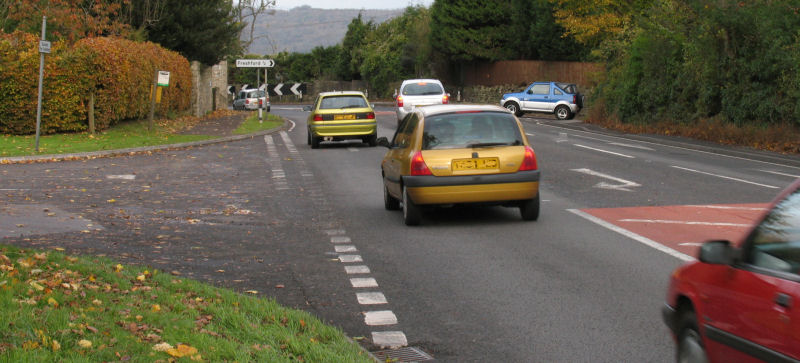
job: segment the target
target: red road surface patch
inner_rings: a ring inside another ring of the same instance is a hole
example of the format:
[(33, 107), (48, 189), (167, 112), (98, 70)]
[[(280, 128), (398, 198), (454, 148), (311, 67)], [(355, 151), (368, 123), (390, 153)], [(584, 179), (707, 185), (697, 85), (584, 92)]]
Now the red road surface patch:
[(769, 204), (732, 204), (728, 205), (691, 205), (639, 207), (583, 209), (582, 211), (616, 226), (644, 237), (689, 256), (697, 256), (697, 250), (700, 243), (714, 239), (723, 239), (736, 242), (766, 210)]

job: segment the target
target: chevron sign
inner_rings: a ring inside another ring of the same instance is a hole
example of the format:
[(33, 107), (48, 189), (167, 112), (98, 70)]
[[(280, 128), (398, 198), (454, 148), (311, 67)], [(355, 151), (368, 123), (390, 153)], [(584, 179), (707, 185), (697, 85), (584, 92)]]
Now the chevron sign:
[(279, 83), (273, 87), (269, 87), (269, 91), (270, 95), (276, 96), (293, 95), (299, 96), (306, 93), (307, 87), (305, 83)]

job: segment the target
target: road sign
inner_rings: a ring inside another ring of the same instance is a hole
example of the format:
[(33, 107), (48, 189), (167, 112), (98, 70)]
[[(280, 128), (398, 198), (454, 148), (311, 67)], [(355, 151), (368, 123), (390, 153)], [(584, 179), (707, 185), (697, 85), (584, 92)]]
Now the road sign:
[(279, 96), (282, 96), (283, 94), (281, 90), (283, 86), (283, 83), (279, 83), (274, 89), (275, 94)]
[(289, 83), (287, 84), (283, 83), (279, 83), (273, 88), (269, 88), (270, 95), (280, 96), (293, 94), (299, 96), (306, 93), (307, 85), (304, 83)]
[(298, 83), (295, 83), (290, 89), (292, 93), (298, 96), (302, 94), (298, 91), (298, 87), (302, 84)]
[(246, 67), (263, 68), (267, 68), (274, 67), (275, 63), (273, 59), (236, 59), (236, 67)]
[(40, 40), (39, 45), (39, 52), (48, 54), (51, 53), (51, 42), (49, 41), (44, 40)]
[(159, 71), (158, 74), (157, 85), (159, 86), (166, 87), (170, 84), (169, 83), (170, 72), (166, 71)]

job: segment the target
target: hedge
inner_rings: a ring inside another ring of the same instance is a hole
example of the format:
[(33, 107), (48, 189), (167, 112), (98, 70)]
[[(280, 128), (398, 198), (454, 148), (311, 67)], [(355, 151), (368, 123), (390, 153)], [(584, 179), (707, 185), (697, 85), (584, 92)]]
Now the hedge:
[[(182, 112), (189, 109), (191, 97), (191, 73), (189, 62), (177, 53), (148, 42), (134, 42), (121, 38), (85, 38), (70, 46), (56, 40), (51, 48), (51, 53), (45, 56), (41, 129), (42, 134), (83, 131), (88, 129), (88, 108), (90, 93), (95, 93), (95, 127), (99, 131), (124, 120), (147, 118), (150, 108), (150, 92), (156, 69), (170, 71), (170, 85), (163, 90), (161, 102), (157, 107), (157, 114), (164, 115), (173, 112)], [(36, 35), (19, 32), (8, 34), (0, 33), (0, 118), (0, 132), (7, 134), (30, 134), (35, 132), (39, 66), (38, 39)]]

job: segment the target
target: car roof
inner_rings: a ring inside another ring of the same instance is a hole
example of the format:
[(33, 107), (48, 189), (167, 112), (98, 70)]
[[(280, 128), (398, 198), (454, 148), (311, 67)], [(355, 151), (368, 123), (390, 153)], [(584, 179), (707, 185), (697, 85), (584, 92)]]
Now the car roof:
[(440, 105), (431, 105), (418, 107), (415, 109), (422, 113), (423, 117), (426, 117), (439, 114), (448, 113), (468, 111), (479, 111), (494, 112), (511, 113), (509, 110), (501, 106), (484, 104), (444, 104)]
[(441, 85), (442, 84), (440, 80), (434, 79), (410, 79), (408, 80), (404, 80), (402, 83), (401, 87), (407, 85), (405, 84), (414, 83), (418, 83), (422, 82), (429, 83), (437, 83)]
[(351, 95), (355, 96), (356, 95), (360, 96), (364, 96), (364, 93), (360, 91), (331, 91), (327, 92), (320, 92), (318, 96), (323, 97), (335, 95)]

